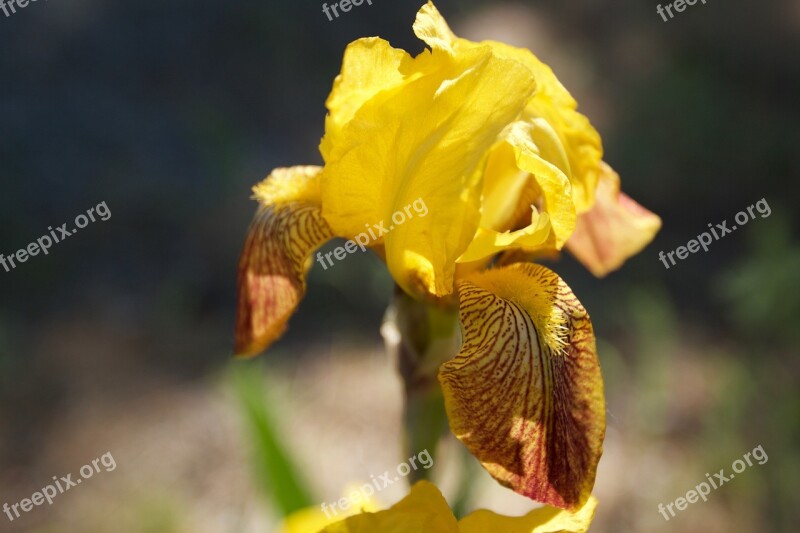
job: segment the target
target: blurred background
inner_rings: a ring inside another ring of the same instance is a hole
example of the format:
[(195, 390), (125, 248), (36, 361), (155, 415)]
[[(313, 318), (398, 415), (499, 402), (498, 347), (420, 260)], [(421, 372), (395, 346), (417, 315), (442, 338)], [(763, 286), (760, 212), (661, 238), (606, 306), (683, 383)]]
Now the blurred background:
[[(329, 22), (318, 2), (116, 2), (51, 0), (32, 4), (0, 19), (0, 249), (6, 256), (104, 201), (112, 214), (0, 277), (0, 502), (14, 503), (109, 451), (118, 465), (12, 522), (0, 514), (0, 531), (251, 532), (277, 529), (282, 505), (275, 492), (318, 503), (336, 500), (348, 482), (368, 481), (401, 463), (402, 385), (384, 352), (378, 329), (393, 286), (377, 257), (355, 255), (331, 270), (313, 269), (307, 296), (284, 338), (256, 363), (232, 362), (236, 261), (255, 207), (249, 188), (276, 166), (322, 163), (316, 147), (323, 132), (324, 104), (348, 41), (377, 34), (415, 54), (423, 49), (410, 28), (422, 0), (373, 0)], [(700, 2), (664, 23), (653, 0), (531, 2), (440, 0), (436, 3), (459, 35), (473, 39), (494, 38), (530, 48), (553, 68), (603, 136), (607, 159), (620, 173), (626, 193), (663, 217), (664, 228), (651, 246), (605, 280), (596, 280), (568, 256), (550, 265), (569, 283), (593, 317), (606, 384), (609, 429), (595, 489), (600, 502), (592, 532), (709, 532), (794, 531), (800, 520), (800, 331), (797, 155), (800, 82), (800, 4), (795, 0)], [(772, 212), (667, 270), (656, 257), (764, 198)], [(760, 444), (769, 457), (667, 522), (657, 510)], [(483, 507), (507, 514), (522, 514), (534, 506), (479, 474), (466, 510)], [(293, 490), (277, 490), (262, 457), (282, 451), (293, 468), (286, 475)], [(377, 494), (389, 506), (406, 493), (399, 483)], [(444, 467), (440, 483), (448, 499), (457, 492)], [(441, 454), (445, 468), (459, 446), (447, 441)]]

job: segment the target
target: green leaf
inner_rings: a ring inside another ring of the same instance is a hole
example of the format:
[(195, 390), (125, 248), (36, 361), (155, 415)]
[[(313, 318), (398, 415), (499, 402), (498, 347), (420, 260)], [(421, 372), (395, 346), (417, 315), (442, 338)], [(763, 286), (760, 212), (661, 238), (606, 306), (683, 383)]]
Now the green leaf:
[(311, 506), (313, 502), (310, 493), (279, 438), (269, 402), (265, 397), (262, 364), (250, 362), (246, 363), (239, 362), (234, 364), (231, 374), (231, 381), (235, 392), (241, 403), (243, 416), (250, 429), (250, 440), (254, 466), (253, 470), (256, 481), (266, 496), (284, 517), (295, 511)]

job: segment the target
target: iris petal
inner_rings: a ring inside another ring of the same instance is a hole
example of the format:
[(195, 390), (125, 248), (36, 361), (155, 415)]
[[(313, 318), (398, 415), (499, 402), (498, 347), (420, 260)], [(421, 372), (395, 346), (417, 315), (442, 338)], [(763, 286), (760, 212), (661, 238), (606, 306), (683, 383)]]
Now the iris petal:
[(323, 158), (328, 161), (339, 157), (348, 147), (341, 137), (342, 130), (364, 104), (380, 92), (397, 86), (405, 82), (408, 75), (402, 71), (402, 64), (412, 59), (405, 51), (393, 48), (386, 40), (373, 37), (360, 39), (349, 44), (344, 53), (341, 71), (334, 82), (332, 90), (326, 102), (329, 111), (325, 123), (325, 134), (320, 147)]
[(597, 504), (597, 499), (591, 496), (582, 507), (573, 513), (551, 507), (542, 507), (534, 510), (521, 517), (507, 517), (488, 510), (477, 510), (459, 521), (460, 533), (482, 533), (493, 531), (508, 533), (586, 533), (593, 519)]
[(409, 495), (387, 510), (374, 513), (364, 513), (350, 517), (326, 528), (321, 533), (406, 533), (410, 532), (429, 533), (459, 533), (458, 525), (447, 503), (435, 485), (425, 481), (419, 481), (411, 489)]
[[(389, 232), (374, 244), (385, 244), (387, 266), (397, 283), (410, 293), (425, 292), (441, 296), (452, 293), (456, 260), (467, 247), (478, 226), (481, 179), (480, 171), (486, 154), (504, 128), (521, 113), (535, 87), (533, 77), (520, 64), (496, 58), (488, 47), (477, 47), (454, 56), (437, 49), (421, 55), (404, 68), (420, 68), (405, 83), (377, 94), (362, 106), (344, 128), (336, 142), (348, 148), (331, 152), (342, 157), (327, 160), (322, 182), (323, 214), (337, 235), (353, 238), (375, 224), (385, 223)], [(402, 215), (404, 209), (420, 198), (430, 210), (427, 217)]]
[(239, 356), (253, 356), (264, 350), (284, 332), (288, 320), (306, 291), (306, 274), (310, 267), (310, 257), (314, 250), (333, 237), (328, 225), (322, 217), (319, 202), (319, 167), (306, 166), (277, 169), (265, 180), (254, 188), (255, 196), (261, 204), (249, 230), (239, 263), (237, 320), (235, 350)]
[(460, 315), (464, 340), (459, 354), (440, 368), (439, 379), (444, 391), (446, 408), (452, 431), (497, 481), (521, 494), (556, 507), (574, 509), (586, 501), (593, 486), (605, 431), (605, 412), (602, 381), (591, 322), (587, 313), (566, 284), (553, 272), (540, 265), (517, 264), (476, 274), (459, 283)]
[(578, 218), (575, 230), (567, 244), (567, 249), (596, 276), (601, 277), (618, 268), (630, 257), (640, 252), (654, 237), (661, 227), (661, 220), (658, 216), (641, 206), (621, 191), (619, 176), (604, 162), (601, 167), (601, 176), (596, 195), (596, 203), (592, 209)]

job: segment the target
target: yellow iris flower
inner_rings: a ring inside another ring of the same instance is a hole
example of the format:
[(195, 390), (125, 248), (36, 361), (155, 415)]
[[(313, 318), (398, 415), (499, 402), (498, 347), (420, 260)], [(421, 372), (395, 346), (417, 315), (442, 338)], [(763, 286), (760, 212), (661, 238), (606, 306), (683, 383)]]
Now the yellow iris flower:
[(522, 517), (506, 517), (487, 510), (478, 510), (459, 520), (455, 518), (444, 498), (435, 485), (422, 480), (413, 486), (408, 496), (387, 510), (375, 512), (374, 506), (344, 519), (328, 518), (317, 508), (302, 510), (289, 517), (285, 523), (281, 533), (375, 533), (406, 533), (412, 531), (416, 533), (478, 533), (493, 532), (516, 533), (582, 533), (587, 531), (595, 513), (597, 502), (593, 497), (573, 513), (547, 506), (533, 510)]
[(411, 218), (370, 242), (369, 247), (383, 258), (395, 282), (412, 297), (459, 307), (463, 341), (460, 352), (440, 367), (439, 376), (451, 429), (499, 483), (540, 502), (566, 509), (579, 509), (590, 498), (605, 431), (603, 386), (590, 317), (567, 285), (552, 270), (518, 260), (556, 253), (565, 246), (598, 277), (618, 267), (630, 256), (641, 250), (660, 228), (660, 219), (620, 192), (618, 175), (603, 161), (600, 137), (554, 74), (529, 51), (494, 42), (475, 43), (456, 37), (431, 2), (420, 9), (413, 30), (430, 48), (415, 57), (379, 38), (359, 39), (348, 46), (327, 104), (329, 112), (321, 145), (324, 167), (307, 166), (277, 169), (253, 190), (260, 205), (240, 260), (236, 350), (242, 356), (258, 354), (279, 337), (303, 295), (312, 254), (334, 236), (351, 239), (420, 198), (425, 202), (429, 215)]

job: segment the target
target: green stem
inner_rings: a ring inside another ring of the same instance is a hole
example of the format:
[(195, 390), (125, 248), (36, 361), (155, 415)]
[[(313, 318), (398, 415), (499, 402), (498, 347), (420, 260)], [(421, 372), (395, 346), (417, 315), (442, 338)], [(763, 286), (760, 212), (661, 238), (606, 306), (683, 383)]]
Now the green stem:
[[(382, 329), (387, 351), (394, 359), (404, 383), (405, 402), (404, 406), (405, 442), (406, 460), (426, 450), (435, 461), (439, 441), (448, 430), (443, 398), (437, 375), (439, 366), (457, 353), (459, 344), (459, 337), (457, 312), (438, 308), (428, 303), (415, 300), (397, 288), (392, 304), (387, 311)], [(412, 484), (421, 479), (429, 479), (430, 471), (426, 468), (418, 468), (410, 473), (409, 480)]]

